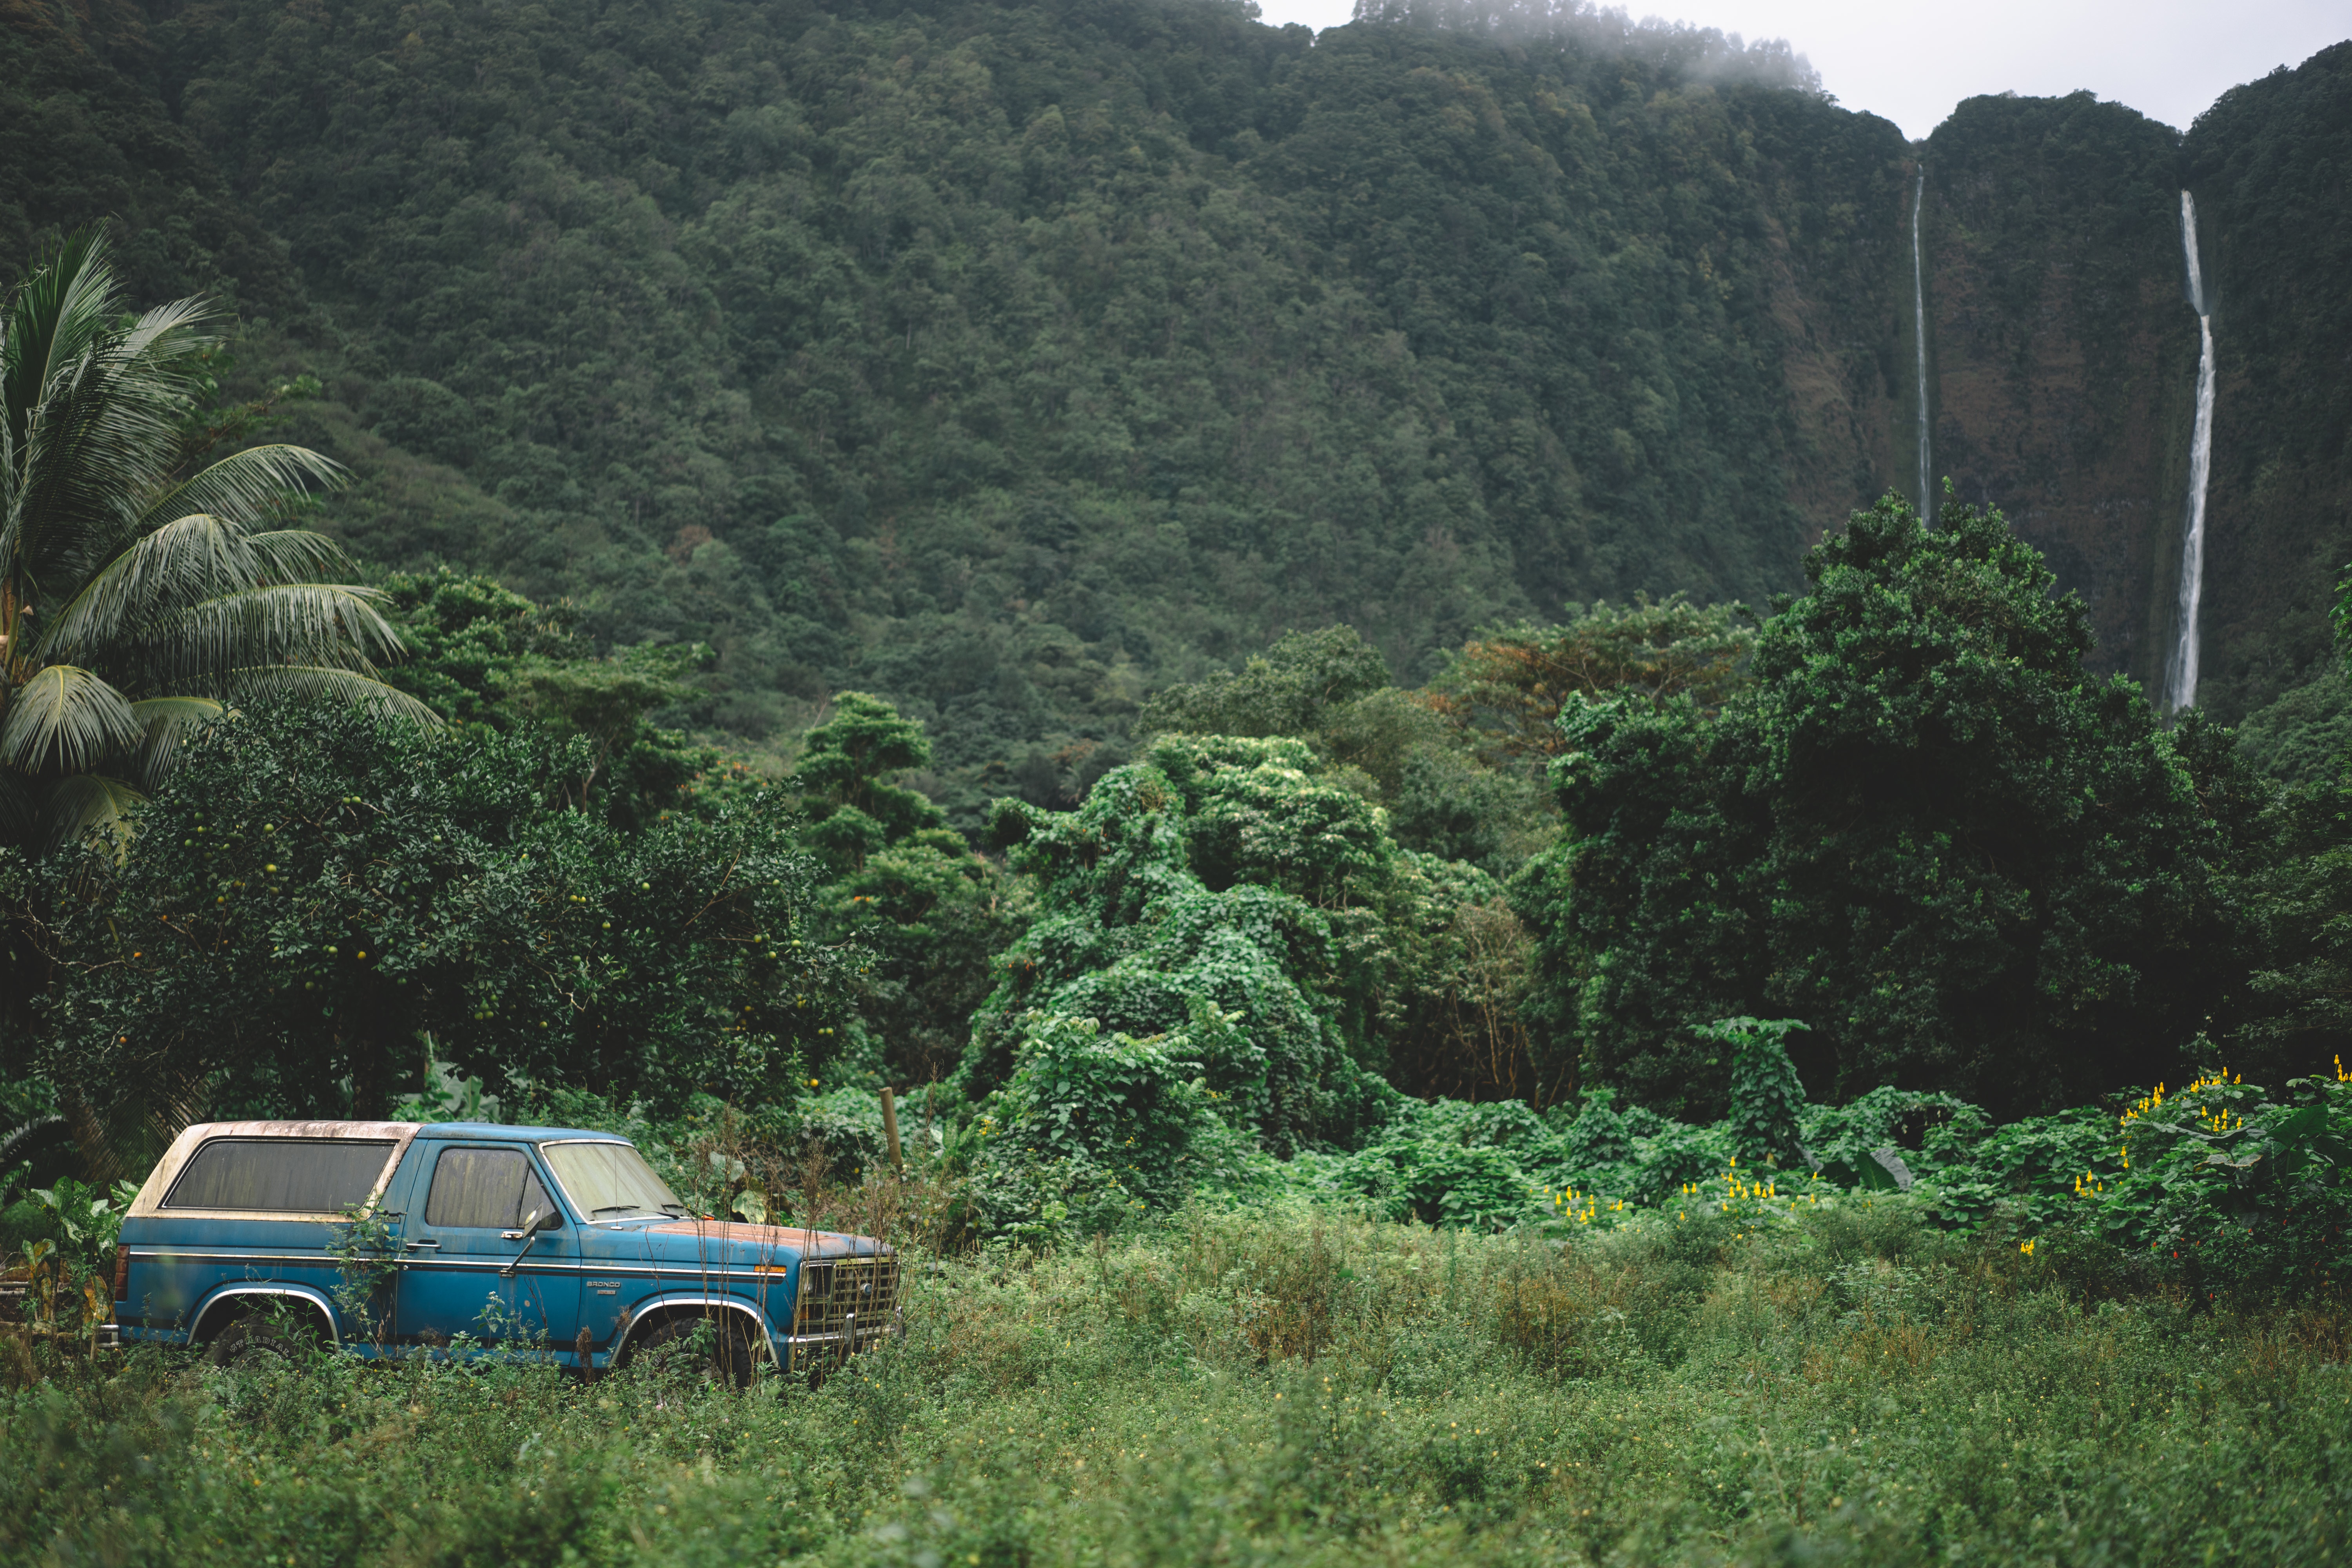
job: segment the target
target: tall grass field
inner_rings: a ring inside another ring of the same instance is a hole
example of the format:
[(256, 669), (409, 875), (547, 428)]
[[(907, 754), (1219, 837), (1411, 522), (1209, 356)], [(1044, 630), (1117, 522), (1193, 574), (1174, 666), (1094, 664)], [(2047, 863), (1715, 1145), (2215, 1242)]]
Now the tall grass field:
[(0, 1558), (22, 1563), (750, 1564), (1569, 1563), (2277, 1563), (2352, 1562), (2352, 1316), (2333, 1298), (2271, 1308), (2232, 1304), (2134, 1274), (2117, 1248), (2068, 1233), (2024, 1240), (1991, 1226), (1963, 1236), (1929, 1223), (1909, 1193), (1786, 1205), (1774, 1223), (1720, 1207), (1647, 1212), (1615, 1228), (1439, 1230), (1296, 1198), (1243, 1208), (1194, 1205), (1085, 1244), (934, 1255), (910, 1245), (907, 1336), (856, 1360), (820, 1387), (769, 1376), (743, 1394), (627, 1371), (588, 1384), (527, 1352), (487, 1368), (425, 1359), (373, 1369), (331, 1356), (247, 1372), (152, 1351), (92, 1357), (9, 1341), (0, 1405)]

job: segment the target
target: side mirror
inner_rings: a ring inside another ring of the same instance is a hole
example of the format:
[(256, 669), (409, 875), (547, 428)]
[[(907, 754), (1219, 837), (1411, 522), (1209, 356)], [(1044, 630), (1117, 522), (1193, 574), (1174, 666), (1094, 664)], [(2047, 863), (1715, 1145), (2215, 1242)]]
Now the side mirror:
[(502, 1233), (507, 1239), (522, 1239), (523, 1245), (513, 1258), (499, 1270), (501, 1278), (511, 1278), (516, 1274), (523, 1258), (529, 1254), (541, 1233), (556, 1228), (561, 1223), (560, 1214), (554, 1210), (543, 1211), (534, 1208), (524, 1219), (519, 1230)]

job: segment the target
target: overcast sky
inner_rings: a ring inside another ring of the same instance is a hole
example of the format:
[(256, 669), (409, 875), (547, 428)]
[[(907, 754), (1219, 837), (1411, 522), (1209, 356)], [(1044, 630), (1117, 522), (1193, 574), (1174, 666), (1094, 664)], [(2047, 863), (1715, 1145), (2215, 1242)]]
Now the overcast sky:
[[(2222, 92), (2352, 36), (2352, 7), (2343, 0), (2253, 0), (2231, 5), (2185, 0), (1977, 0), (1966, 5), (1904, 0), (1683, 0), (1664, 5), (1635, 2), (1623, 6), (1637, 16), (1653, 13), (1755, 39), (1782, 37), (1811, 60), (1840, 103), (1891, 119), (1912, 139), (1924, 138), (1964, 97), (2011, 90), (2023, 95), (2055, 96), (2084, 88), (2183, 130)], [(1351, 0), (1259, 0), (1265, 22), (1299, 22), (1319, 29), (1347, 22)]]

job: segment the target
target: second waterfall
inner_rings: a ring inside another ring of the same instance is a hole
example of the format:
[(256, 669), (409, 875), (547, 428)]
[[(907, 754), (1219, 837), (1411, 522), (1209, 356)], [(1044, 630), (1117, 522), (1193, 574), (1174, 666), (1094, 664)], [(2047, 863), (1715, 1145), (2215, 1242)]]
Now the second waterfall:
[(1912, 226), (1915, 293), (1915, 342), (1916, 353), (1916, 440), (1918, 465), (1918, 503), (1920, 513), (1932, 523), (1935, 514), (1931, 488), (1930, 437), (1927, 360), (1924, 302), (1924, 274), (1920, 225), (1924, 194), (1924, 165), (1916, 177)]
[(2163, 707), (2177, 712), (2194, 703), (2199, 678), (2199, 617), (2201, 602), (2206, 509), (2215, 389), (2214, 342), (2207, 292), (2201, 273), (2193, 197), (2185, 189), (2180, 195), (2180, 217), (2189, 300), (2200, 321), (2200, 346), (2177, 616), (2176, 643), (2166, 666)]

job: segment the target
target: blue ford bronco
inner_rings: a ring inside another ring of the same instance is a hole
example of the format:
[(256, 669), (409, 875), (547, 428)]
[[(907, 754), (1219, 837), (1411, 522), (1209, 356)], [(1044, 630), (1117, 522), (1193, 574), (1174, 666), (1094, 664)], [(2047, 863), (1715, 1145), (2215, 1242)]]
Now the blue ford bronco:
[(625, 1138), (592, 1131), (474, 1123), (248, 1121), (194, 1125), (180, 1134), (126, 1213), (115, 1268), (115, 1316), (121, 1342), (206, 1347), (218, 1363), (285, 1351), (304, 1337), (368, 1359), (453, 1349), (468, 1353), (551, 1352), (582, 1373), (608, 1369), (639, 1357), (678, 1358), (741, 1385), (760, 1361), (814, 1381), (841, 1358), (899, 1328), (898, 1261), (888, 1246), (866, 1237), (709, 1219), (693, 1215)]

